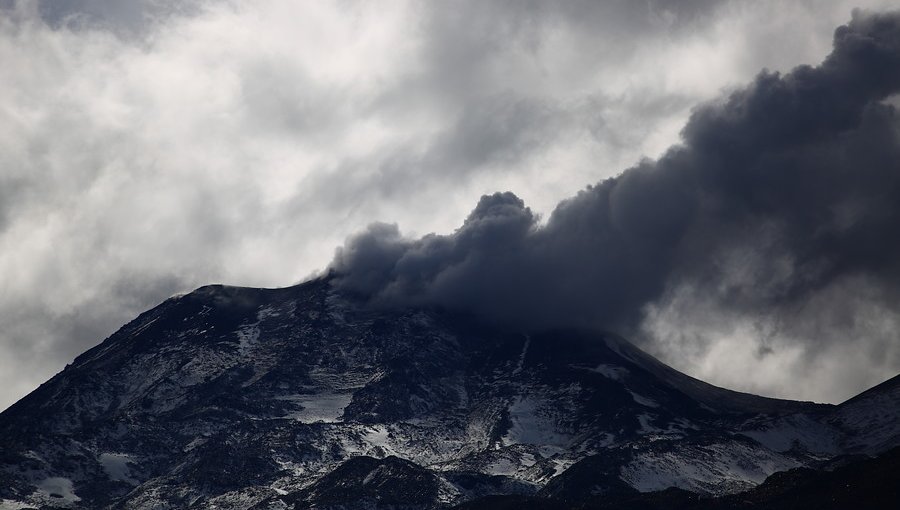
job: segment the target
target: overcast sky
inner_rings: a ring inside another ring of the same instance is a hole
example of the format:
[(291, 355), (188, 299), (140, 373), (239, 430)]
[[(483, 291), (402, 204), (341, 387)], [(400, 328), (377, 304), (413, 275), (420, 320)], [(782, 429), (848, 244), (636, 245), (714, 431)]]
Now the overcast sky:
[[(131, 318), (169, 296), (208, 283), (260, 286), (288, 286), (324, 269), (347, 238), (376, 220), (397, 224), (406, 237), (455, 231), (484, 194), (511, 190), (545, 220), (559, 202), (683, 141), (680, 134), (695, 108), (749, 84), (762, 69), (785, 72), (800, 64), (819, 65), (831, 51), (835, 27), (849, 22), (854, 6), (879, 11), (894, 2), (874, 0), (813, 2), (641, 1), (601, 2), (364, 2), (94, 0), (29, 2), (0, 1), (0, 254), (0, 410), (20, 398)], [(900, 372), (897, 311), (871, 306), (877, 289), (854, 280), (815, 296), (831, 311), (834, 293), (849, 292), (870, 317), (835, 332), (775, 328), (754, 310), (730, 308), (692, 294), (697, 287), (678, 287), (641, 309), (640, 345), (687, 373), (726, 387), (782, 397), (837, 402)], [(816, 343), (797, 336), (875, 335), (875, 340)]]

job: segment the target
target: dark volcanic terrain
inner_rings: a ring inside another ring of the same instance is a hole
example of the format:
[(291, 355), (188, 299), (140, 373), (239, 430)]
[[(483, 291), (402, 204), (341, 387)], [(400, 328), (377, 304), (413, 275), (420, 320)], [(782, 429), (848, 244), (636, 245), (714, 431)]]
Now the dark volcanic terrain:
[(0, 415), (0, 508), (244, 509), (325, 508), (522, 508), (795, 508), (798, 500), (820, 508), (842, 508), (845, 501), (869, 501), (867, 508), (898, 503), (900, 424), (900, 379), (893, 379), (838, 406), (770, 399), (720, 389), (677, 372), (614, 335), (561, 329), (528, 335), (490, 327), (472, 318), (432, 310), (374, 311), (334, 291), (327, 277), (289, 288), (261, 289), (210, 286), (168, 300), (134, 320)]

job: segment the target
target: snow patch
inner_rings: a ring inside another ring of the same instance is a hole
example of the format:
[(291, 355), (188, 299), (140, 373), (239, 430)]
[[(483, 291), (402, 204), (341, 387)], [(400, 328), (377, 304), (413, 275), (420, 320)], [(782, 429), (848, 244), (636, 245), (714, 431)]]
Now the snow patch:
[(678, 445), (673, 450), (661, 451), (648, 451), (640, 453), (631, 462), (620, 469), (620, 477), (638, 491), (645, 492), (661, 490), (670, 487), (677, 487), (694, 492), (718, 495), (739, 492), (757, 485), (774, 472), (787, 470), (798, 466), (797, 462), (782, 455), (736, 442), (706, 445)]
[(513, 370), (512, 375), (516, 375), (520, 373), (524, 367), (526, 357), (528, 350), (530, 346), (531, 339), (530, 335), (525, 335), (525, 341), (522, 350), (518, 359), (517, 365), (515, 369)]
[(881, 391), (864, 393), (860, 396), (840, 405), (831, 421), (841, 429), (852, 431), (845, 446), (852, 451), (874, 454), (880, 453), (900, 444), (900, 389), (900, 385), (895, 381), (893, 385), (885, 387), (880, 387)]
[(601, 364), (596, 367), (586, 369), (588, 370), (602, 375), (612, 380), (619, 381), (623, 381), (629, 372), (626, 368), (619, 366), (607, 364)]
[(73, 483), (70, 479), (63, 477), (49, 477), (44, 479), (36, 484), (40, 493), (52, 499), (50, 500), (67, 505), (71, 505), (81, 500), (75, 493), (73, 489)]
[(285, 418), (289, 418), (305, 424), (318, 423), (340, 423), (345, 408), (349, 405), (352, 399), (352, 393), (320, 393), (318, 394), (298, 394), (278, 397), (278, 400), (288, 400), (297, 404), (302, 408), (286, 415)]
[(794, 414), (769, 423), (755, 424), (739, 433), (755, 440), (773, 451), (782, 452), (788, 451), (796, 446), (813, 453), (835, 454), (839, 452), (840, 433), (833, 428), (817, 421), (804, 414)]
[(6, 499), (2, 499), (0, 502), (0, 510), (19, 510), (31, 508), (34, 508), (34, 506), (30, 504)]
[(238, 348), (241, 356), (246, 356), (251, 351), (253, 347), (258, 341), (260, 334), (260, 330), (257, 323), (251, 325), (243, 326), (236, 331), (239, 343)]
[(377, 457), (392, 455), (400, 456), (405, 458), (406, 456), (400, 454), (392, 447), (390, 439), (390, 432), (387, 426), (383, 425), (377, 425), (367, 428), (361, 439), (367, 444), (366, 454), (373, 454)]
[(208, 442), (208, 438), (200, 436), (194, 439), (189, 443), (181, 450), (184, 452), (188, 452), (199, 446), (200, 446)]
[(658, 403), (651, 399), (638, 394), (634, 392), (629, 390), (629, 392), (635, 402), (641, 405), (648, 407), (655, 408), (659, 407)]
[(564, 457), (558, 456), (551, 459), (554, 467), (554, 474), (560, 474), (564, 472), (577, 462), (577, 458), (568, 457)]
[(638, 434), (644, 434), (659, 433), (664, 432), (664, 430), (654, 426), (651, 423), (655, 417), (649, 414), (644, 413), (637, 416), (640, 428), (637, 431)]
[(99, 456), (98, 460), (109, 478), (114, 481), (123, 481), (137, 486), (140, 482), (132, 477), (129, 465), (135, 463), (129, 454), (117, 453), (104, 453)]
[(512, 425), (503, 439), (504, 445), (521, 444), (528, 444), (537, 446), (542, 454), (547, 456), (564, 451), (571, 441), (569, 436), (559, 432), (551, 416), (542, 410), (541, 402), (527, 397), (520, 396), (509, 406), (508, 411)]
[[(270, 317), (278, 317), (282, 314), (277, 307), (271, 305), (260, 308), (257, 313), (257, 319), (260, 321)], [(294, 302), (289, 302), (285, 305), (289, 307), (294, 307)]]
[(499, 457), (491, 464), (485, 467), (485, 472), (492, 475), (500, 475), (511, 476), (515, 474), (519, 467), (517, 463), (506, 457)]

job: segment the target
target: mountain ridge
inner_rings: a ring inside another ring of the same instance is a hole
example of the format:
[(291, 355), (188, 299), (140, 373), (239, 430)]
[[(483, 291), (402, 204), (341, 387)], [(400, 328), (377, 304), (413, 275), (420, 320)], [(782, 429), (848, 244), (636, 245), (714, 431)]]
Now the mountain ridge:
[(675, 371), (616, 335), (571, 329), (521, 334), (443, 310), (373, 310), (335, 291), (326, 276), (291, 287), (264, 289), (215, 285), (169, 299), (131, 321), (0, 416), (0, 502), (56, 508), (288, 508), (321, 507), (376, 508), (403, 497), (404, 480), (432, 488), (409, 496), (417, 508), (441, 508), (491, 495), (556, 496), (614, 490), (652, 492), (672, 486), (710, 496), (735, 493), (755, 487), (776, 471), (811, 466), (847, 452), (875, 455), (900, 442), (893, 414), (878, 411), (887, 402), (897, 409), (900, 396), (884, 389), (869, 391), (838, 406), (770, 399), (718, 388)]

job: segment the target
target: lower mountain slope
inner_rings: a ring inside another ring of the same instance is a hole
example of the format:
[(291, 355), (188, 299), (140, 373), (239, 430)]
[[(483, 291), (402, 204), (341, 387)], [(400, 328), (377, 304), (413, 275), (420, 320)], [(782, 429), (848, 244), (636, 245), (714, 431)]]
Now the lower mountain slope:
[(874, 458), (854, 456), (840, 458), (817, 469), (799, 468), (773, 474), (760, 485), (744, 492), (716, 497), (706, 497), (676, 488), (644, 493), (629, 489), (601, 495), (593, 494), (581, 497), (553, 496), (491, 496), (470, 501), (457, 506), (454, 510), (495, 510), (525, 508), (553, 510), (789, 510), (808, 508), (823, 510), (844, 510), (850, 508), (862, 508), (868, 510), (894, 510), (900, 507), (900, 448), (895, 448)]
[(708, 496), (733, 494), (756, 487), (776, 472), (819, 465), (845, 453), (877, 455), (900, 443), (896, 416), (900, 403), (896, 380), (838, 406), (770, 399), (717, 388), (674, 371), (617, 336), (569, 329), (526, 334), (498, 329), (471, 318), (432, 310), (376, 311), (334, 291), (327, 277), (280, 290), (209, 286), (169, 300), (143, 314), (0, 415), (0, 508), (110, 508), (133, 509), (188, 508), (442, 508), (495, 495), (525, 498), (580, 498), (600, 494), (648, 493), (674, 487)]

